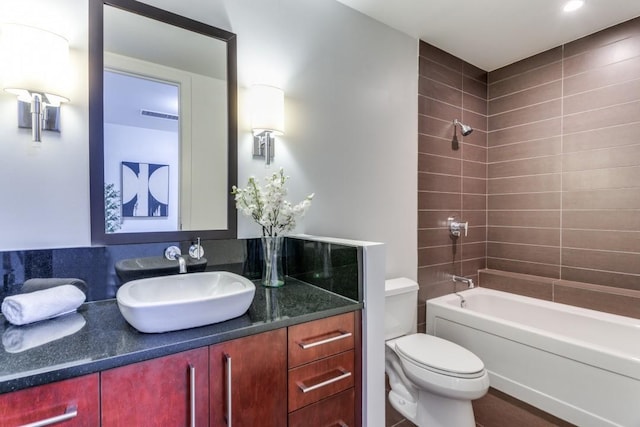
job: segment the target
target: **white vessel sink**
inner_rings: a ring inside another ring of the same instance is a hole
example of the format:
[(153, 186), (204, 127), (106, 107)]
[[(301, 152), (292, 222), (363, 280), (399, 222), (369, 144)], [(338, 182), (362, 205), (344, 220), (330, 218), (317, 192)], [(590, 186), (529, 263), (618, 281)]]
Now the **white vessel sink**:
[(128, 282), (119, 288), (116, 297), (120, 311), (129, 324), (141, 332), (156, 333), (191, 328), (224, 321), (245, 314), (254, 298), (255, 286), (249, 279), (233, 273), (220, 271), (183, 274), (141, 279)]

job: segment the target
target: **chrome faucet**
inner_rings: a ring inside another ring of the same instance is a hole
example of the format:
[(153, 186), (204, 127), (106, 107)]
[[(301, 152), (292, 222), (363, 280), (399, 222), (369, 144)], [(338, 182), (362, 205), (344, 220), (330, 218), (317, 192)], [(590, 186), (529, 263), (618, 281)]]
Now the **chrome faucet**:
[(462, 276), (452, 275), (452, 280), (454, 283), (454, 287), (453, 292), (459, 299), (460, 297), (460, 307), (465, 309), (466, 305), (466, 301), (464, 297), (456, 291), (455, 287), (455, 283), (458, 282), (467, 284), (469, 290), (470, 289), (475, 287), (473, 280)]
[(171, 260), (177, 260), (179, 267), (179, 274), (187, 273), (187, 269), (185, 257), (182, 256), (181, 251), (177, 246), (171, 246), (164, 250), (166, 251), (164, 253), (166, 259)]
[(179, 267), (179, 273), (182, 274), (187, 273), (187, 270), (185, 256), (184, 258), (181, 254), (177, 259), (178, 259)]
[(469, 226), (468, 221), (464, 222), (457, 220), (453, 217), (448, 217), (447, 221), (451, 236), (456, 237), (456, 238), (461, 236), (461, 232), (464, 231), (465, 238), (468, 234), (468, 228)]
[(198, 237), (197, 242), (192, 244), (189, 249), (189, 256), (194, 259), (200, 260), (204, 254), (204, 250), (201, 244), (201, 239), (202, 238)]
[[(458, 282), (467, 284), (468, 288), (470, 289), (475, 287), (473, 280), (469, 278), (461, 276), (453, 275), (452, 278), (453, 282)], [(455, 289), (455, 284), (454, 287)]]

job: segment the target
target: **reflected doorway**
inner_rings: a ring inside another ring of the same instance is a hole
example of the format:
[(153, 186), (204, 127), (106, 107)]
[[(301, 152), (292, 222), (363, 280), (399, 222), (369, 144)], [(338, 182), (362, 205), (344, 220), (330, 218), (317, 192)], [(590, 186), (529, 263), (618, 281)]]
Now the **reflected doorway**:
[(104, 70), (104, 166), (105, 188), (105, 232), (110, 233), (132, 233), (150, 231), (180, 231), (180, 111), (180, 85), (176, 83), (114, 70)]

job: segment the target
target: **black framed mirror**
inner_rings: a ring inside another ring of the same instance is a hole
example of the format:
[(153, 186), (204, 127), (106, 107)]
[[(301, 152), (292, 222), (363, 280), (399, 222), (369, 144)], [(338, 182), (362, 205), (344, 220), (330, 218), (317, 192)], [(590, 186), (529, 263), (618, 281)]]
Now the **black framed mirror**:
[(134, 0), (90, 0), (89, 7), (89, 91), (91, 233), (93, 245), (140, 243), (203, 239), (229, 239), (237, 236), (237, 218), (231, 187), (237, 180), (237, 79), (235, 34)]

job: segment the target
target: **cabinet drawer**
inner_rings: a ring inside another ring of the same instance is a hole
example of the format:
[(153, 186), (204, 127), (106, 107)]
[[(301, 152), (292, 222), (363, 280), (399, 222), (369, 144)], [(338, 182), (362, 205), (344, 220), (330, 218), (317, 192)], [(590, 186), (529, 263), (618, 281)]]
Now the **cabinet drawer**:
[(288, 359), (289, 367), (291, 368), (322, 358), (343, 352), (354, 348), (354, 312), (344, 314), (289, 327), (288, 336)]
[[(60, 427), (85, 426), (92, 426), (99, 425), (99, 406), (98, 373), (44, 385), (0, 395), (0, 425), (7, 427), (12, 427), (49, 420), (54, 424)], [(60, 420), (55, 424), (54, 419)]]
[(289, 411), (291, 412), (327, 397), (354, 386), (354, 351), (352, 350), (340, 354), (298, 367), (289, 371), (288, 390), (288, 403)]
[(351, 427), (355, 426), (355, 392), (353, 387), (347, 390), (325, 399), (321, 401), (310, 405), (289, 414), (289, 427), (313, 427), (317, 426), (322, 427)]

